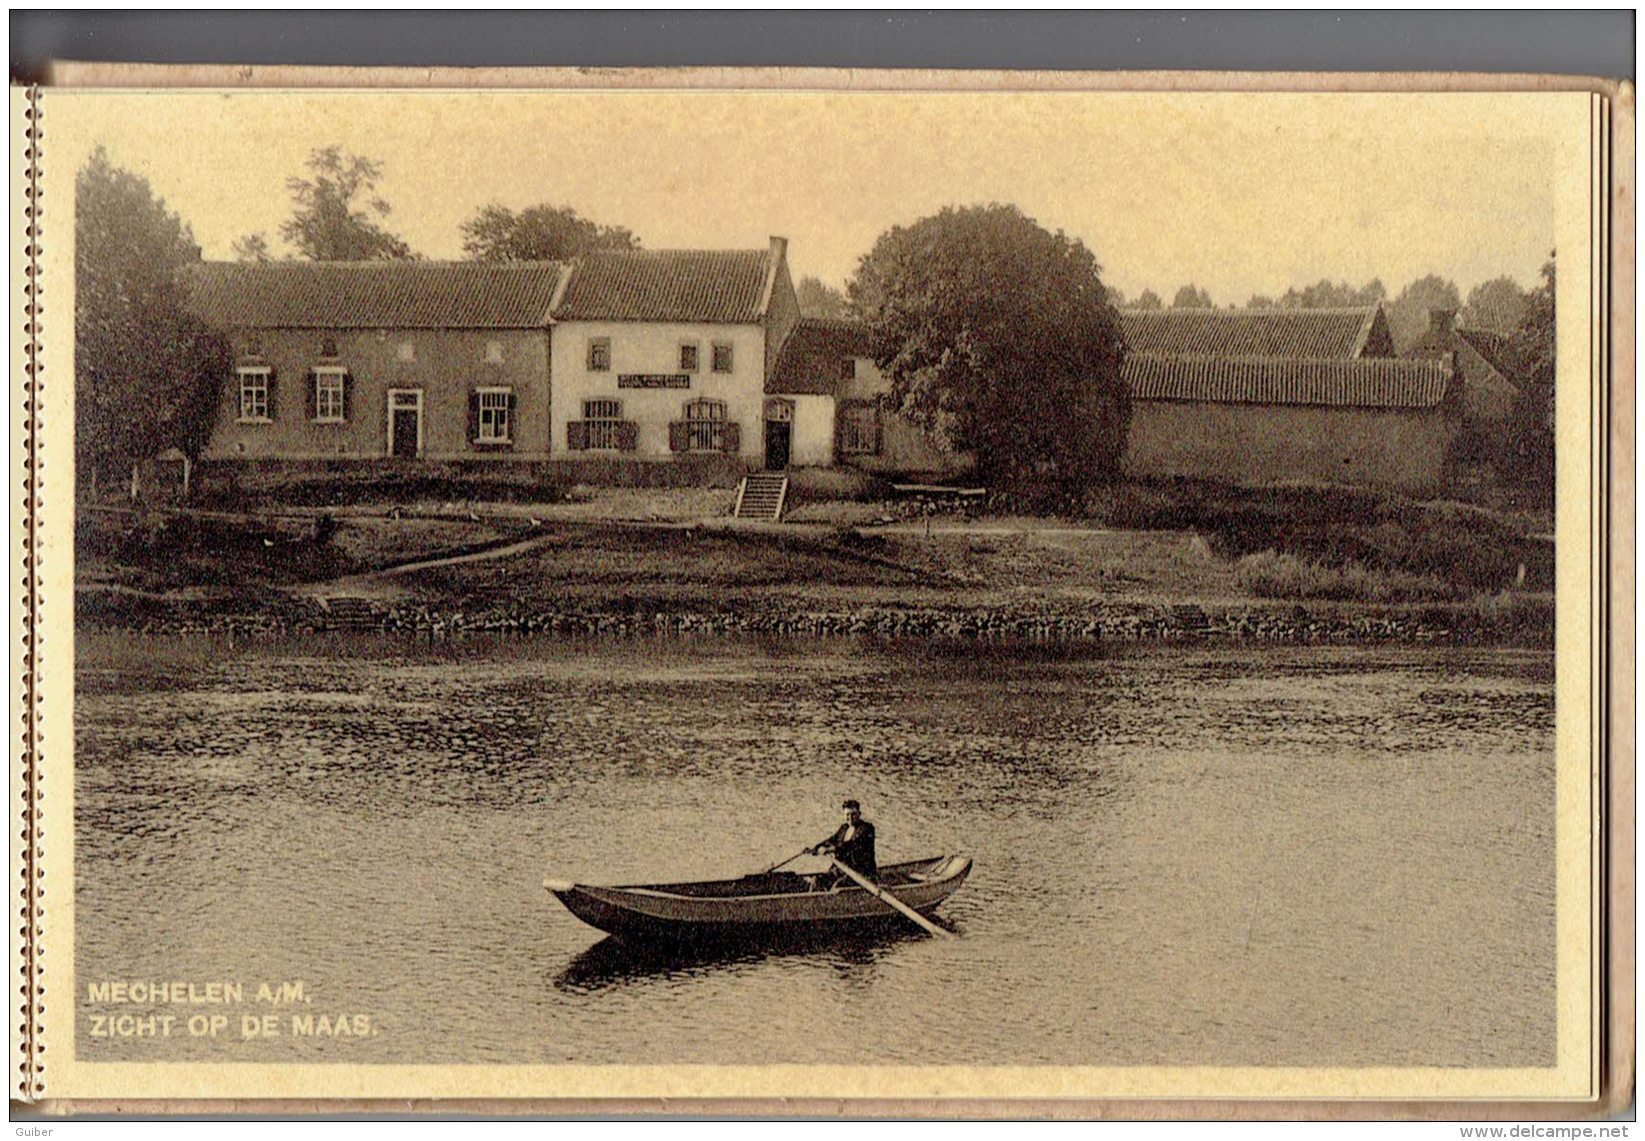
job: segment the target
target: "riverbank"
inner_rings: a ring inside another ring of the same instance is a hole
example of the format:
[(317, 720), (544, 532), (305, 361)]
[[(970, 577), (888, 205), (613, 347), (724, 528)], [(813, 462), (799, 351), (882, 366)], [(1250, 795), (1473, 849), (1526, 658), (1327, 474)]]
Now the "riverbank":
[(1552, 645), (1553, 598), (1508, 545), (1458, 562), (1454, 552), (1479, 539), (1475, 520), (1427, 512), (1451, 522), (1451, 567), (1433, 557), (1445, 535), (1374, 518), (1360, 528), (1399, 557), (1329, 558), (1284, 535), (1252, 551), (1214, 528), (1106, 527), (1089, 521), (952, 515), (845, 525), (818, 523), (742, 524), (721, 516), (693, 517), (700, 491), (638, 498), (631, 494), (554, 511), (553, 505), (464, 503), (371, 505), (258, 514), (91, 515), (77, 535), (77, 619), (84, 627), (249, 636), (360, 628), (442, 638), (471, 632), (576, 636), (736, 635), (1043, 640), (1057, 641), (1236, 639), (1279, 642), (1444, 642), (1474, 645)]
[(341, 597), (279, 595), (256, 605), (219, 598), (168, 598), (118, 592), (77, 595), (78, 622), (83, 628), (136, 630), (147, 633), (257, 637), (372, 630), (421, 640), (479, 635), (629, 637), (748, 636), (1058, 642), (1145, 641), (1246, 641), (1260, 643), (1431, 643), (1469, 646), (1552, 647), (1552, 598), (1506, 596), (1453, 605), (1384, 606), (1338, 602), (1312, 605), (1256, 602), (1203, 606), (1198, 604), (1098, 603), (1056, 610), (1025, 600), (929, 605), (865, 604), (819, 608), (813, 600), (780, 596), (662, 601), (609, 597), (603, 607), (589, 599), (572, 606), (517, 603), (472, 607)]

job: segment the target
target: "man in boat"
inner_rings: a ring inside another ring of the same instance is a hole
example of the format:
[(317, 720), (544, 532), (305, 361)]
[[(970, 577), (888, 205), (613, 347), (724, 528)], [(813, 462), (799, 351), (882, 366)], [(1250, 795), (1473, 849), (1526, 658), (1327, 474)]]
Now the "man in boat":
[[(842, 805), (845, 815), (845, 822), (831, 837), (817, 844), (810, 850), (812, 854), (830, 853), (842, 863), (872, 881), (877, 881), (878, 873), (875, 849), (875, 831), (873, 823), (863, 820), (859, 801), (847, 798)], [(847, 878), (836, 871), (835, 881)]]

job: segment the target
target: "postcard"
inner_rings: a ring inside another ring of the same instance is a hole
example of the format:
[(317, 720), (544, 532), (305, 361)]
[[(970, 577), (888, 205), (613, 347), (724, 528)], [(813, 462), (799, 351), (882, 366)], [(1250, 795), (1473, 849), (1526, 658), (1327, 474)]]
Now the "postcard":
[(25, 1011), (13, 1035), (14, 1099), (57, 1107), (335, 1105), (427, 1098), (495, 1108), (1014, 1115), (1414, 1113), (1447, 1102), (1478, 1116), (1589, 1116), (1626, 1103), (1632, 1084), (1632, 87), (1579, 79), (742, 71), (389, 73), (82, 68), (12, 94), (14, 529), (13, 959)]

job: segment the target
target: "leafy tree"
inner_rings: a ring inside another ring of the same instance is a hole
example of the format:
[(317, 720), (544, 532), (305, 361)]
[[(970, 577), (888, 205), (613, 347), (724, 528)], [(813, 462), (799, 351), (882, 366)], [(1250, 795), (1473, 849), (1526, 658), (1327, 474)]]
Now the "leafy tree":
[(1376, 304), (1386, 300), (1386, 290), (1380, 279), (1374, 279), (1364, 286), (1356, 288), (1345, 281), (1333, 283), (1327, 278), (1298, 290), (1293, 286), (1280, 298), (1279, 307), (1308, 309), (1362, 307)]
[(111, 164), (100, 146), (77, 176), (75, 189), (76, 371), (75, 443), (78, 469), (93, 487), (98, 478), (131, 470), (135, 494), (137, 465), (173, 446), (197, 457), (212, 427), (219, 385), (232, 366), (227, 342), (187, 311), (188, 275), (201, 256), (190, 229), (155, 196), (146, 180)]
[(1214, 308), (1213, 302), (1208, 292), (1191, 285), (1183, 285), (1177, 292), (1171, 305), (1172, 309), (1193, 308)]
[(1554, 440), (1551, 413), (1556, 372), (1555, 303), (1556, 262), (1552, 254), (1542, 270), (1542, 283), (1525, 296), (1525, 310), (1509, 344), (1522, 376), (1523, 388), (1511, 412), (1507, 461), (1509, 477), (1551, 500), (1554, 476)]
[(1510, 277), (1504, 275), (1478, 284), (1470, 292), (1461, 316), (1463, 327), (1513, 334), (1526, 314), (1528, 298), (1526, 292)]
[(814, 276), (803, 276), (796, 285), (796, 293), (801, 313), (807, 316), (836, 319), (846, 318), (849, 313), (849, 304), (844, 293)]
[(1461, 301), (1459, 290), (1453, 281), (1430, 274), (1407, 285), (1385, 309), (1397, 352), (1404, 354), (1430, 325), (1430, 310), (1435, 308), (1460, 309)]
[(484, 207), (461, 225), (464, 252), (472, 259), (488, 262), (537, 260), (554, 261), (568, 260), (593, 251), (637, 249), (641, 243), (627, 227), (603, 226), (581, 217), (569, 206), (535, 205), (516, 212), (495, 202)]
[(1159, 295), (1150, 289), (1145, 289), (1127, 307), (1134, 310), (1159, 310), (1163, 308), (1163, 302)]
[(1251, 309), (1270, 309), (1275, 308), (1275, 302), (1272, 297), (1262, 294), (1253, 294), (1246, 304), (1246, 308)]
[(286, 183), (294, 205), (293, 216), (281, 225), (280, 234), (302, 257), (317, 261), (360, 261), (410, 259), (415, 256), (406, 242), (379, 224), (390, 212), (389, 204), (377, 194), (382, 165), (374, 160), (342, 151), (337, 145), (314, 149), (307, 162), (310, 178), (290, 177)]
[(1011, 205), (952, 208), (883, 234), (862, 261), (849, 287), (850, 300), (869, 325), (876, 363), (891, 379), (894, 405), (952, 449), (973, 451), (979, 474), (991, 487), (1027, 510), (1061, 509), (1082, 503), (1088, 488), (1117, 474), (1129, 421), (1129, 400), (1120, 374), (1125, 345), (1093, 255), (1078, 240), (1048, 232)]
[(233, 242), (232, 247), (235, 260), (244, 263), (267, 263), (273, 259), (265, 235), (260, 232), (253, 232)]

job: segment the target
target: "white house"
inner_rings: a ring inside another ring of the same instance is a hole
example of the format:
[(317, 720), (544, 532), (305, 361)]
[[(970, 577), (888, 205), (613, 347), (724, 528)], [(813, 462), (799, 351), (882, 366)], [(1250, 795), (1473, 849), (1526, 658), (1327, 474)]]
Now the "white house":
[(786, 259), (786, 240), (774, 237), (766, 250), (675, 250), (596, 253), (574, 262), (551, 306), (552, 452), (555, 458), (609, 457), (667, 459), (698, 452), (739, 456), (751, 468), (782, 458), (791, 445), (788, 424), (766, 424), (764, 394), (768, 372), (799, 313)]

